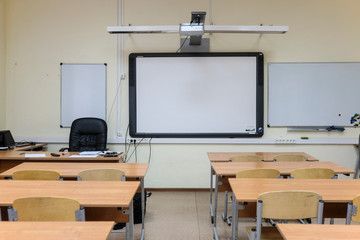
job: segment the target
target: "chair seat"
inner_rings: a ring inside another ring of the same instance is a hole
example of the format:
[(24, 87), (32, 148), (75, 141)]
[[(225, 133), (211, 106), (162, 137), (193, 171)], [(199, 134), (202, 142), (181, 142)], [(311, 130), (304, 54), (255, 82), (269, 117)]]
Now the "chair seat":
[[(272, 227), (270, 226), (268, 227), (262, 227), (261, 234), (261, 239), (264, 240), (283, 240), (283, 238), (279, 231), (278, 231), (276, 227)], [(248, 226), (247, 225), (246, 230), (248, 234), (250, 240), (252, 229), (256, 229), (256, 227), (254, 226)]]

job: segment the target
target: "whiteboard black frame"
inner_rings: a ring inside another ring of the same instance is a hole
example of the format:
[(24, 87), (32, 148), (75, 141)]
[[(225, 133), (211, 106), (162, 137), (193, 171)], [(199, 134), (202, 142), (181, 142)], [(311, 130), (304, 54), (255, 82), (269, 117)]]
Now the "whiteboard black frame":
[[(131, 137), (146, 138), (234, 138), (243, 137), (247, 138), (258, 137), (263, 137), (264, 113), (264, 66), (263, 53), (259, 52), (216, 52), (214, 53), (133, 53), (129, 55), (129, 132)], [(200, 132), (170, 132), (166, 133), (160, 132), (139, 132), (137, 129), (137, 90), (136, 92), (137, 84), (137, 68), (136, 70), (137, 63), (137, 59), (146, 58), (167, 58), (192, 57), (250, 57), (255, 59), (256, 65), (256, 76), (254, 80), (255, 87), (256, 101), (255, 105), (256, 107), (255, 111), (256, 119), (254, 125), (256, 129), (254, 133), (240, 132), (235, 132), (231, 133), (227, 132), (210, 132), (206, 133)]]

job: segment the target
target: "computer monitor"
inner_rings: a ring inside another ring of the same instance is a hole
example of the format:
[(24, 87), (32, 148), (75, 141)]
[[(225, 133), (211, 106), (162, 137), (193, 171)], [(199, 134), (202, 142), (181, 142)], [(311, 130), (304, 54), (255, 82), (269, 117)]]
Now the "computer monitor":
[(13, 148), (15, 147), (15, 142), (11, 133), (10, 130), (1, 130), (0, 133), (0, 147), (4, 147)]

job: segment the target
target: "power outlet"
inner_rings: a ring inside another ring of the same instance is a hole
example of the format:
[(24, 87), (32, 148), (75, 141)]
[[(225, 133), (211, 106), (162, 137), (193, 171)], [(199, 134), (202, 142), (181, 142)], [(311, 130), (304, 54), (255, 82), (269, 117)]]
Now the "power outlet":
[(136, 144), (141, 143), (148, 143), (149, 140), (146, 138), (129, 138), (128, 140), (127, 138), (127, 143), (138, 143)]
[(297, 142), (297, 140), (295, 139), (289, 139), (281, 138), (277, 138), (275, 139), (274, 139), (276, 144), (296, 144)]

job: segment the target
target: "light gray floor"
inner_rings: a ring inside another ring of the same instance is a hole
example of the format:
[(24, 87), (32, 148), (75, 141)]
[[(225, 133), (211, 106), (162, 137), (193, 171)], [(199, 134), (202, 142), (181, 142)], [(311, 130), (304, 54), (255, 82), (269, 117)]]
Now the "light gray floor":
[[(145, 240), (213, 240), (213, 226), (210, 220), (210, 212), (209, 208), (210, 194), (208, 191), (178, 191), (166, 192), (161, 191), (157, 192), (152, 192), (152, 196), (147, 199), (147, 205), (145, 223)], [(221, 214), (223, 210), (224, 193), (219, 193), (219, 208), (217, 220), (219, 239), (224, 240), (231, 236), (231, 226), (228, 226), (221, 218)], [(248, 239), (245, 230), (245, 226), (255, 226), (255, 220), (248, 218), (239, 220), (239, 230), (238, 239)], [(125, 239), (125, 234), (121, 233), (111, 233), (108, 240), (120, 240)], [(135, 240), (140, 239), (141, 224), (136, 224), (134, 230)], [(344, 224), (343, 219), (338, 219), (335, 224)], [(231, 203), (229, 211), (230, 214), (231, 207)]]
[[(173, 191), (169, 192), (159, 191), (153, 192), (151, 196), (147, 200), (147, 204), (145, 222), (145, 240), (209, 240), (213, 239), (213, 234), (209, 208), (210, 194), (208, 191)], [(218, 230), (220, 239), (226, 239), (231, 236), (231, 227), (226, 224), (219, 215), (218, 220)], [(108, 240), (125, 239), (125, 234), (121, 233), (111, 233)], [(134, 231), (135, 239), (140, 239), (140, 234), (141, 224), (136, 224)], [(219, 197), (221, 202), (219, 211), (223, 211), (223, 193)]]

